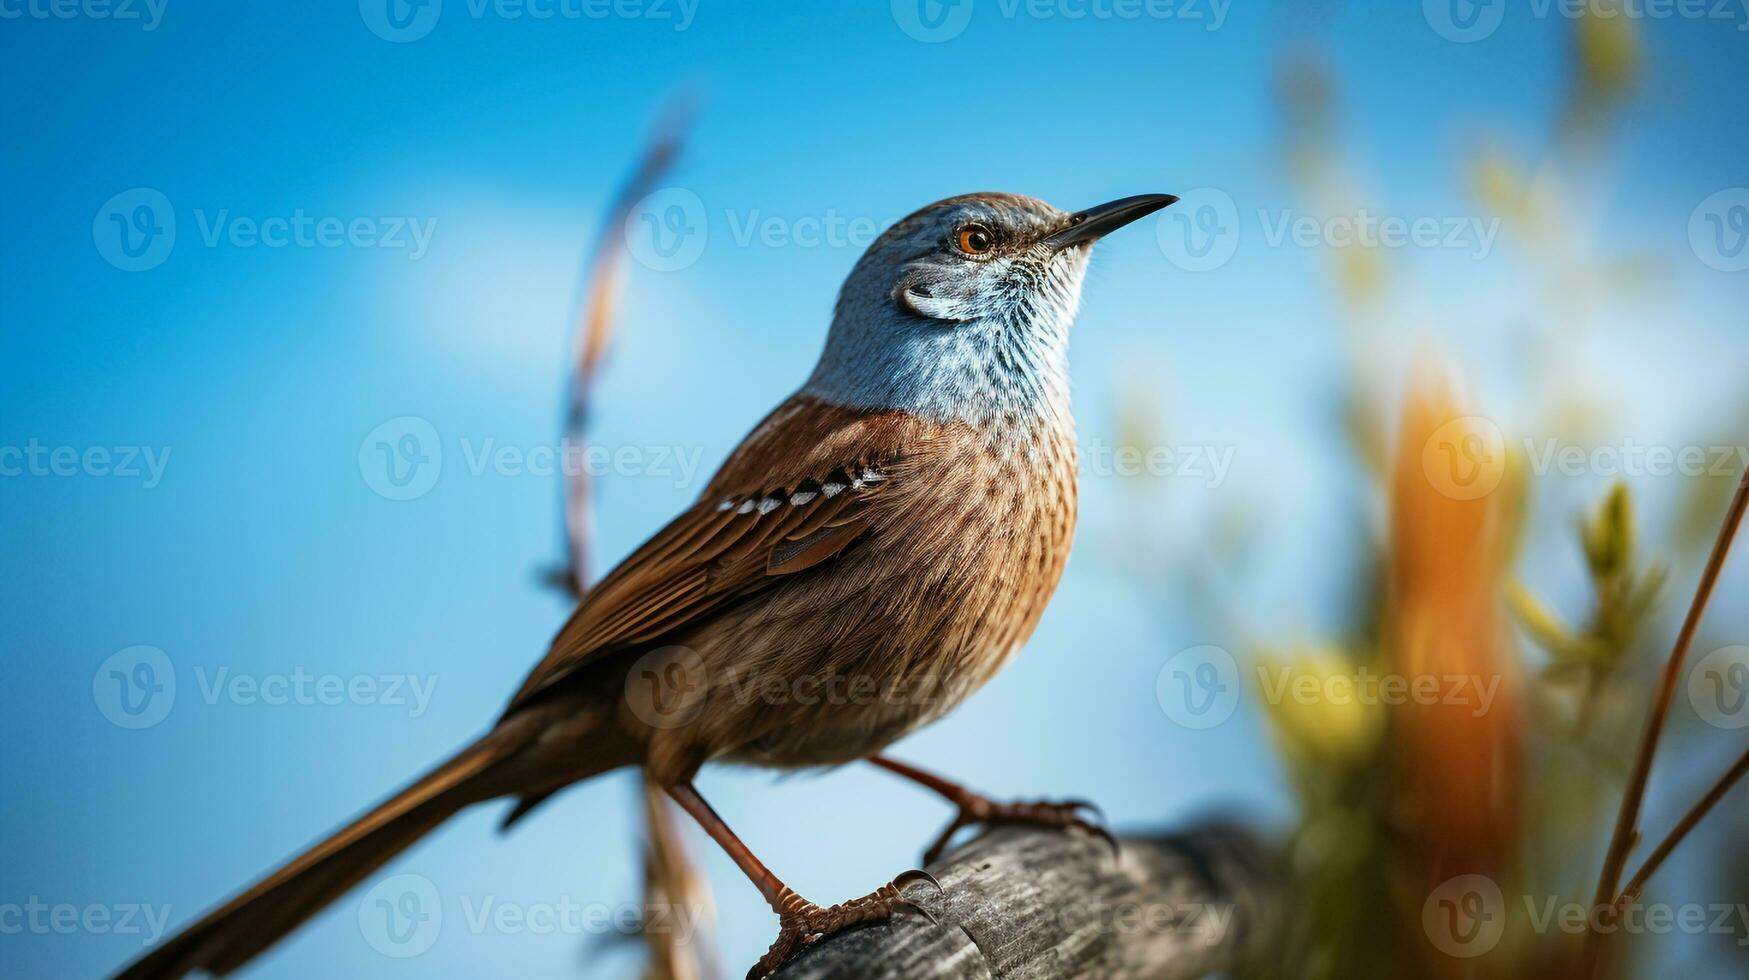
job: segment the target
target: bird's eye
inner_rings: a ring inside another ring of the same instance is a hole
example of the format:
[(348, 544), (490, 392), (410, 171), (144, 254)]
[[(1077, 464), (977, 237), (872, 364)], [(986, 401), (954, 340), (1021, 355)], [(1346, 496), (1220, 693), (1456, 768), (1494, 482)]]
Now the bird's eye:
[(995, 247), (995, 235), (986, 227), (979, 224), (971, 224), (964, 227), (958, 232), (957, 239), (958, 248), (967, 254), (976, 255), (987, 253)]

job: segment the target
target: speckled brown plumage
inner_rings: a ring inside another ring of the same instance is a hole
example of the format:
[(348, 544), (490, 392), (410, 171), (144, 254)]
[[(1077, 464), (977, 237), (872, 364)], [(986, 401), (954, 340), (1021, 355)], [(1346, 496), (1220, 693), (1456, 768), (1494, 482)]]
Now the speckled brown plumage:
[[(1075, 447), (1067, 422), (997, 432), (919, 419), (901, 412), (844, 409), (799, 396), (781, 406), (747, 438), (694, 506), (629, 558), (585, 600), (514, 701), (511, 711), (557, 692), (595, 661), (674, 644), (696, 653), (702, 665), (688, 681), (708, 685), (689, 725), (652, 728), (631, 705), (622, 707), (619, 721), (650, 748), (644, 762), (664, 782), (684, 780), (704, 761), (719, 759), (783, 768), (837, 764), (861, 758), (948, 711), (994, 675), (1033, 630), (1064, 568), (1075, 521)], [(814, 686), (845, 692), (843, 696), (803, 697)], [(760, 680), (782, 679), (779, 695)]]

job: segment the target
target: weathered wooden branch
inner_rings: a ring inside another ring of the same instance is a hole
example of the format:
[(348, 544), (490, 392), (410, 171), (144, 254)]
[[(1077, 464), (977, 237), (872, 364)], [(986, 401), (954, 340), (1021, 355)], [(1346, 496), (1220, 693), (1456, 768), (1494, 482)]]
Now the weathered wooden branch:
[(801, 952), (777, 974), (775, 980), (1153, 980), (1184, 980), (1231, 968), (1264, 951), (1277, 935), (1287, 897), (1271, 851), (1248, 831), (1219, 825), (1167, 837), (1123, 839), (1121, 859), (1103, 842), (1086, 835), (1017, 828), (996, 829), (959, 848), (928, 869), (941, 881), (945, 895), (922, 883), (910, 886), (904, 896), (931, 913), (939, 925), (915, 913), (829, 937)]

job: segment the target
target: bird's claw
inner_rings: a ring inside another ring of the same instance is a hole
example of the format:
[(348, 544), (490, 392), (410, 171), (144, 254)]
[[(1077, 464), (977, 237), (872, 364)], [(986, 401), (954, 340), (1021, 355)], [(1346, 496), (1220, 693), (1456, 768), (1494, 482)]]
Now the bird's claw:
[[(923, 860), (925, 864), (932, 864), (942, 856), (955, 834), (964, 827), (977, 825), (994, 826), (1009, 825), (1036, 826), (1060, 829), (1080, 829), (1099, 838), (1109, 845), (1115, 858), (1121, 855), (1119, 842), (1106, 827), (1103, 811), (1093, 802), (1082, 799), (1073, 799), (1059, 802), (1047, 801), (1000, 803), (976, 794), (968, 793), (958, 800), (959, 812), (925, 853)], [(1083, 816), (1083, 810), (1092, 817)]]
[(825, 908), (804, 899), (786, 888), (777, 902), (780, 921), (780, 933), (765, 955), (747, 974), (748, 980), (761, 980), (771, 975), (802, 948), (854, 925), (892, 919), (900, 910), (918, 912), (937, 926), (940, 921), (927, 909), (901, 896), (901, 892), (911, 884), (926, 883), (945, 895), (938, 880), (926, 871), (914, 870), (905, 873), (869, 895)]
[(937, 878), (926, 870), (915, 869), (903, 873), (891, 882), (893, 886), (902, 892), (912, 884), (919, 883), (926, 883), (936, 890), (937, 895), (945, 895), (945, 890)]

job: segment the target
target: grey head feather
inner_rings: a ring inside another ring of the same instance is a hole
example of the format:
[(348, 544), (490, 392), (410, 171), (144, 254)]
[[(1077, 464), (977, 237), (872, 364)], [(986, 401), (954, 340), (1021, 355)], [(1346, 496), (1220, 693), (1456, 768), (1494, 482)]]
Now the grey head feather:
[[(1040, 240), (1069, 224), (1070, 215), (1041, 201), (1018, 195), (983, 193), (948, 199), (921, 209), (888, 229), (863, 255), (842, 287), (825, 350), (801, 393), (847, 407), (902, 410), (936, 421), (961, 421), (980, 426), (1002, 422), (1031, 425), (1045, 419), (1068, 422), (1067, 344), (1087, 265), (1088, 245), (1054, 249)], [(967, 252), (960, 234), (969, 229), (988, 232), (991, 248)]]

